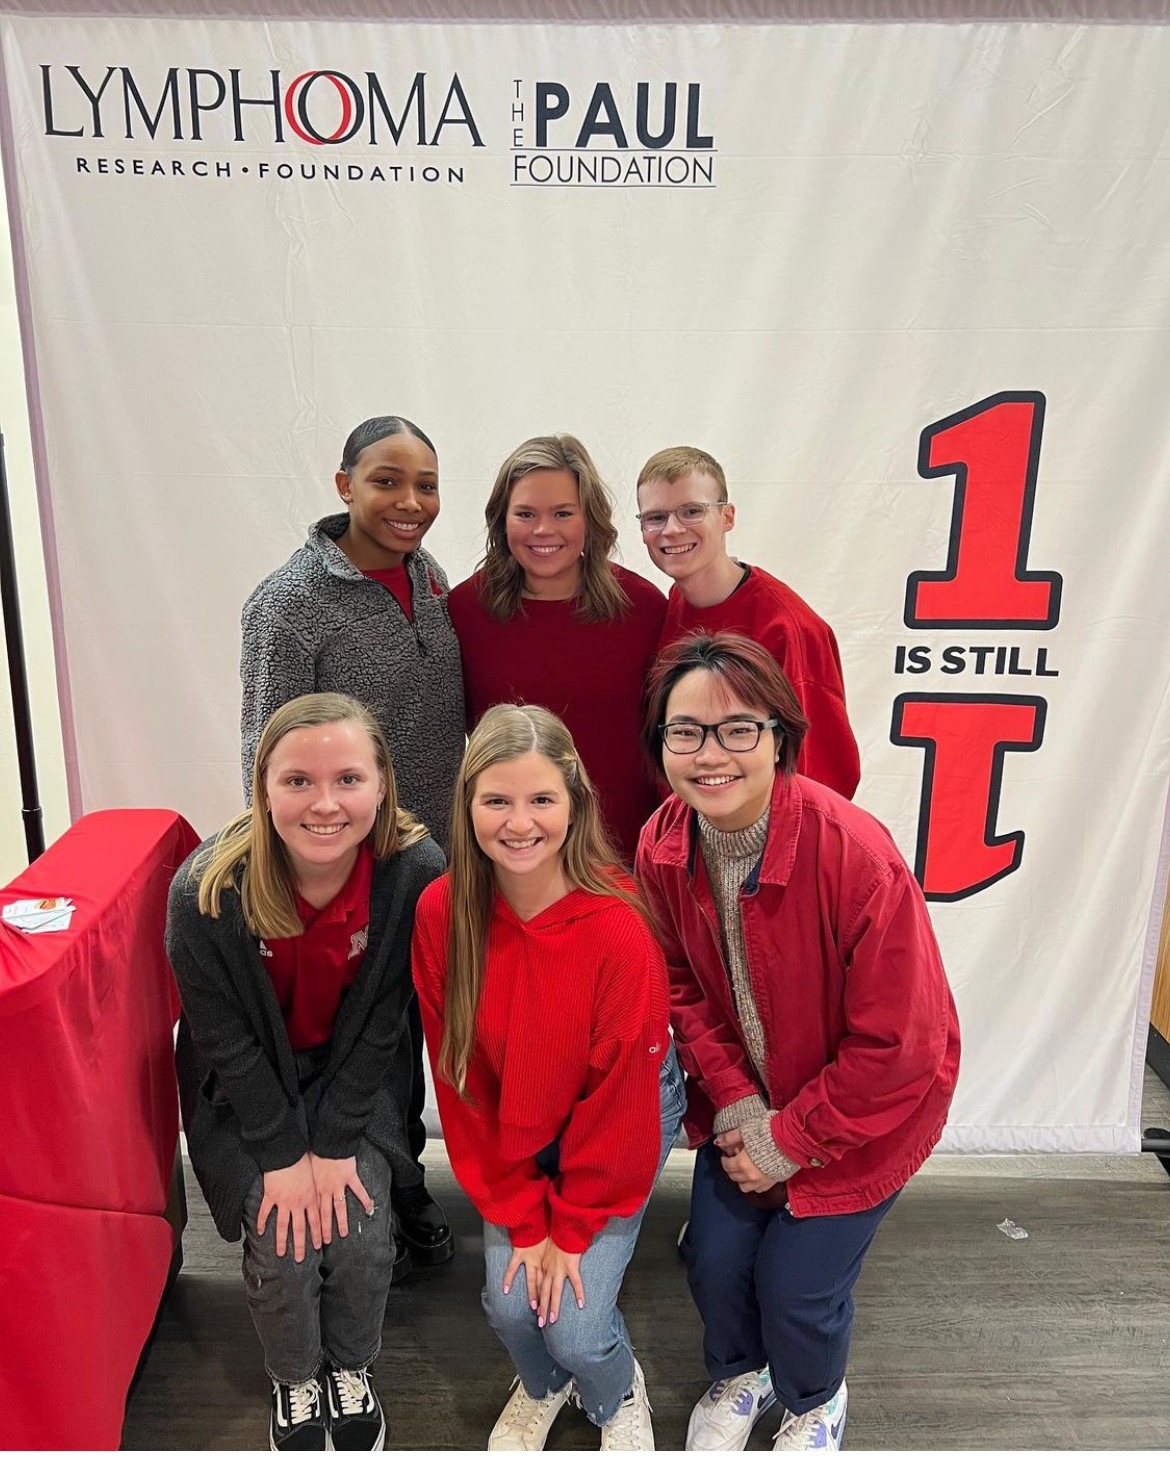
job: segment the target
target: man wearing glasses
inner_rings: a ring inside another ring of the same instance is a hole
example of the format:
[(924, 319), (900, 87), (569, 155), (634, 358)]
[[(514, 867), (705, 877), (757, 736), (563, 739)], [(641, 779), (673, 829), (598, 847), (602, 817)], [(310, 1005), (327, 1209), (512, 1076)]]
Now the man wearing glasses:
[(714, 457), (694, 447), (672, 447), (656, 453), (645, 464), (637, 479), (638, 519), (650, 559), (673, 581), (659, 650), (696, 630), (708, 634), (727, 631), (743, 634), (764, 646), (787, 675), (811, 724), (795, 768), (851, 799), (861, 775), (858, 748), (848, 721), (840, 657), (833, 631), (790, 587), (757, 566), (749, 566), (729, 556), (725, 539), (735, 523), (735, 506), (729, 502), (725, 473)]

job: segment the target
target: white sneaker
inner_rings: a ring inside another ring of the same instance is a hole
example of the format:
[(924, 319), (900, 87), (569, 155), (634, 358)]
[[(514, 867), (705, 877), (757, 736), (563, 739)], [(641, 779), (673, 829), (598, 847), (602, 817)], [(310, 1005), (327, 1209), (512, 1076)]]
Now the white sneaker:
[(844, 1381), (829, 1401), (802, 1415), (787, 1414), (773, 1444), (774, 1451), (838, 1451), (841, 1447), (847, 1416), (847, 1387)]
[(542, 1451), (553, 1422), (572, 1394), (573, 1384), (571, 1380), (559, 1391), (538, 1399), (531, 1397), (517, 1376), (510, 1396), (494, 1426), (487, 1442), (487, 1451)]
[(716, 1380), (695, 1406), (690, 1417), (685, 1445), (686, 1451), (741, 1451), (745, 1449), (755, 1423), (777, 1401), (769, 1368), (765, 1367), (756, 1371), (751, 1371), (732, 1378)]
[(639, 1363), (634, 1361), (634, 1381), (631, 1394), (623, 1400), (616, 1413), (601, 1429), (601, 1451), (633, 1452), (638, 1451), (656, 1451), (651, 1419), (651, 1410), (646, 1391), (644, 1375)]

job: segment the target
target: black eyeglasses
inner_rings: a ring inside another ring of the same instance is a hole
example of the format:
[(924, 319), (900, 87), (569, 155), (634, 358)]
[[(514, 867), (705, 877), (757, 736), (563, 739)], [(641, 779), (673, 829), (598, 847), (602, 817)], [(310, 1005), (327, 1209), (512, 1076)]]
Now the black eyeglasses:
[(697, 753), (704, 743), (709, 732), (713, 733), (718, 743), (726, 750), (733, 753), (745, 753), (756, 749), (764, 730), (776, 728), (780, 721), (774, 717), (763, 721), (740, 718), (731, 718), (715, 724), (703, 724), (687, 721), (672, 722), (659, 726), (659, 732), (667, 749), (678, 755), (689, 755)]

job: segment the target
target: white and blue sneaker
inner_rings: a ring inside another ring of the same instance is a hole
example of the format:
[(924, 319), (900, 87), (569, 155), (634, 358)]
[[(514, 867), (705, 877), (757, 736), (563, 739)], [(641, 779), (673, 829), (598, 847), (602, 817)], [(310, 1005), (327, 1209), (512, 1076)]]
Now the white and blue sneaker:
[(689, 1422), (685, 1445), (686, 1451), (741, 1451), (745, 1449), (755, 1422), (777, 1402), (769, 1367), (715, 1381), (694, 1408)]
[(847, 1387), (844, 1381), (829, 1401), (801, 1415), (787, 1414), (773, 1444), (773, 1451), (838, 1451), (841, 1446), (847, 1418)]

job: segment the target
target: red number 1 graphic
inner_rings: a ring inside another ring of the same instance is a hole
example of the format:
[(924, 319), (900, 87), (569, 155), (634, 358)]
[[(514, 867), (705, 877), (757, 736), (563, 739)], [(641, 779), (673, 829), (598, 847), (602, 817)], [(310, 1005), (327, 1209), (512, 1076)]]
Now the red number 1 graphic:
[(1001, 392), (925, 428), (920, 437), (918, 471), (924, 478), (955, 475), (954, 500), (947, 565), (942, 572), (914, 572), (907, 579), (905, 625), (917, 628), (1001, 628), (1052, 629), (1059, 619), (1062, 578), (1058, 572), (1026, 571), (1046, 399), (1040, 392)]
[(1030, 696), (902, 694), (895, 700), (891, 738), (896, 745), (920, 746), (926, 750), (915, 871), (927, 900), (955, 901), (974, 894), (1015, 871), (1023, 860), (1024, 830), (999, 831), (998, 823), (1005, 753), (1034, 751), (1042, 744), (1047, 706), (1044, 699)]

